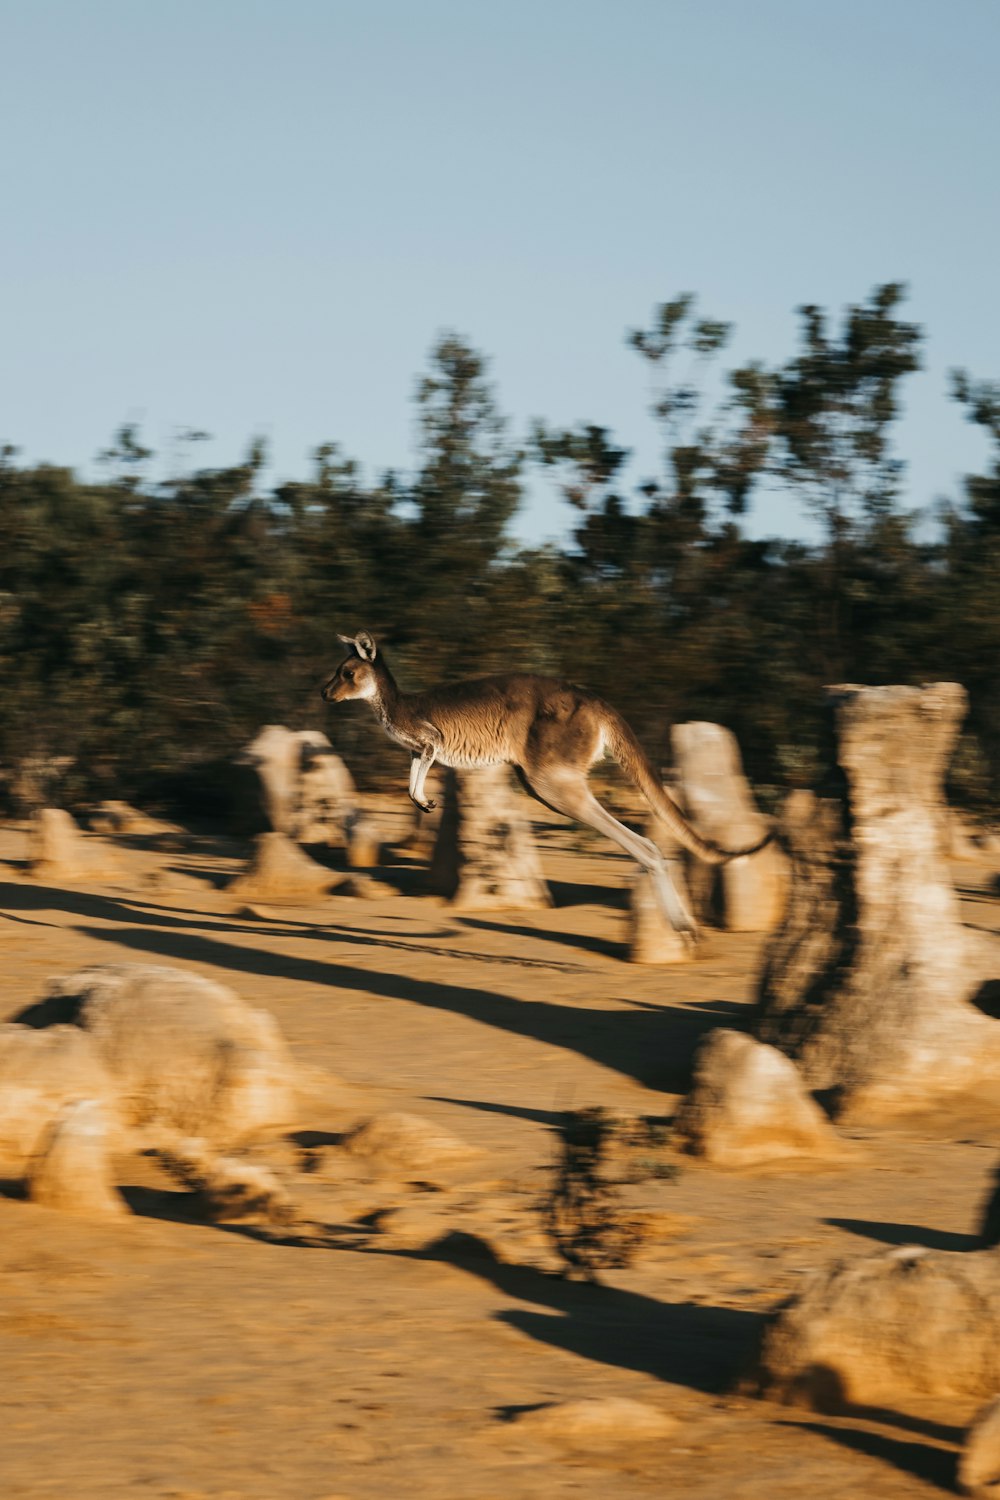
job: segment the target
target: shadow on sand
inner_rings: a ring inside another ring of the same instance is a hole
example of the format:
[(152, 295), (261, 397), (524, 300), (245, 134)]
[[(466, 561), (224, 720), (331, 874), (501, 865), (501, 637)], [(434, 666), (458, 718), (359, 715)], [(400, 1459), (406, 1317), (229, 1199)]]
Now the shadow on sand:
[[(819, 1421), (788, 1421), (781, 1424), (787, 1428), (795, 1427), (819, 1435), (855, 1452), (864, 1454), (938, 1487), (945, 1493), (954, 1495), (956, 1491), (956, 1455), (954, 1448), (939, 1446), (935, 1443), (907, 1441), (893, 1435), (872, 1432), (864, 1428), (836, 1425)], [(896, 1421), (896, 1414), (889, 1414), (888, 1420)]]
[(622, 960), (625, 952), (624, 944), (613, 940), (575, 932), (569, 933), (537, 927), (492, 921), (463, 915), (461, 919), (464, 927), (477, 930), (505, 934), (558, 944), (610, 958)]
[(197, 1195), (178, 1189), (125, 1186), (121, 1191), (133, 1212), (142, 1217), (181, 1223), (194, 1223), (270, 1245), (333, 1253), (348, 1250), (395, 1259), (443, 1262), (491, 1283), (503, 1296), (541, 1309), (503, 1308), (495, 1318), (539, 1341), (589, 1360), (650, 1374), (661, 1380), (707, 1392), (724, 1391), (747, 1366), (755, 1350), (763, 1319), (759, 1313), (693, 1303), (663, 1303), (641, 1294), (600, 1284), (579, 1284), (533, 1268), (498, 1262), (486, 1242), (465, 1233), (448, 1234), (424, 1251), (384, 1250), (364, 1242), (371, 1229), (359, 1224), (317, 1224), (284, 1230), (239, 1223), (210, 1223), (199, 1210)]
[(664, 1381), (708, 1392), (724, 1391), (746, 1368), (756, 1348), (763, 1319), (757, 1312), (694, 1303), (666, 1303), (636, 1292), (609, 1286), (573, 1282), (526, 1267), (498, 1262), (485, 1244), (468, 1235), (452, 1234), (418, 1257), (447, 1262), (488, 1281), (506, 1297), (533, 1304), (539, 1310), (505, 1309), (497, 1313), (497, 1319), (543, 1343), (593, 1361), (646, 1373)]
[(822, 1221), (831, 1226), (876, 1242), (895, 1246), (916, 1245), (935, 1251), (956, 1252), (965, 1252), (984, 1248), (978, 1235), (938, 1229), (910, 1224), (847, 1218), (828, 1217)]
[[(513, 998), (493, 991), (308, 958), (287, 957), (257, 948), (237, 947), (192, 933), (132, 928), (102, 928), (78, 927), (86, 936), (170, 959), (200, 963), (234, 971), (328, 986), (336, 990), (365, 993), (448, 1012), (581, 1054), (649, 1085), (671, 1090), (687, 1085), (693, 1053), (703, 1034), (721, 1024), (739, 1028), (749, 1020), (751, 1008), (742, 1003), (718, 1000), (683, 1006), (665, 1004), (626, 1010), (574, 1009), (569, 1005)], [(370, 946), (386, 947), (382, 940), (366, 939)]]
[[(362, 1241), (358, 1225), (317, 1225), (288, 1232), (235, 1224), (213, 1226), (228, 1233), (275, 1246), (326, 1252), (349, 1251), (398, 1259), (443, 1262), (488, 1282), (505, 1298), (531, 1306), (499, 1309), (492, 1316), (530, 1339), (588, 1361), (637, 1372), (708, 1395), (720, 1395), (732, 1390), (752, 1367), (766, 1315), (756, 1312), (695, 1302), (669, 1303), (618, 1287), (571, 1282), (537, 1269), (498, 1262), (485, 1242), (466, 1234), (449, 1234), (425, 1251), (383, 1251)], [(801, 1429), (892, 1467), (952, 1493), (956, 1467), (955, 1445), (961, 1441), (961, 1429), (888, 1409), (854, 1408), (828, 1420), (773, 1416), (782, 1427)], [(193, 1194), (144, 1188), (125, 1188), (123, 1192), (136, 1214), (179, 1222), (197, 1220)], [(891, 1430), (871, 1432), (873, 1423)]]
[(721, 1024), (738, 1028), (750, 1022), (751, 1007), (739, 1001), (713, 1000), (687, 1005), (633, 1003), (630, 1009), (574, 1009), (572, 1005), (514, 998), (488, 989), (352, 966), (335, 959), (284, 956), (259, 947), (238, 946), (210, 935), (270, 938), (285, 927), (297, 938), (326, 943), (332, 940), (370, 950), (411, 952), (418, 955), (478, 962), (491, 966), (587, 973), (576, 966), (522, 957), (458, 950), (445, 944), (462, 929), (442, 924), (411, 942), (388, 930), (368, 930), (298, 919), (258, 922), (165, 906), (141, 899), (17, 883), (0, 883), (0, 912), (11, 918), (15, 912), (59, 910), (91, 921), (126, 924), (104, 927), (79, 924), (75, 930), (95, 939), (170, 961), (198, 963), (229, 971), (328, 986), (333, 990), (367, 993), (451, 1013), (576, 1052), (652, 1086), (670, 1089), (687, 1087), (693, 1052), (704, 1033)]

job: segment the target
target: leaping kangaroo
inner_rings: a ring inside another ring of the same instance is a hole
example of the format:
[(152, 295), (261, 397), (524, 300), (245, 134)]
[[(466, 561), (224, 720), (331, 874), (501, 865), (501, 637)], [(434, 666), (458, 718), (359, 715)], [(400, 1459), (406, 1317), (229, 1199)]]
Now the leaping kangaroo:
[(595, 798), (586, 782), (589, 770), (607, 753), (614, 759), (683, 846), (703, 861), (716, 864), (758, 851), (772, 835), (746, 848), (728, 851), (701, 837), (663, 786), (629, 725), (614, 708), (594, 695), (560, 680), (534, 674), (512, 673), (448, 684), (419, 693), (401, 693), (370, 632), (361, 630), (355, 637), (337, 636), (351, 651), (322, 689), (322, 698), (330, 705), (357, 699), (368, 700), (389, 737), (412, 752), (408, 795), (425, 812), (435, 805), (425, 799), (425, 779), (434, 762), (460, 769), (507, 763), (513, 766), (526, 790), (551, 810), (592, 827), (610, 838), (652, 875), (662, 910), (675, 929), (696, 940), (696, 922), (672, 881), (657, 845), (623, 825)]

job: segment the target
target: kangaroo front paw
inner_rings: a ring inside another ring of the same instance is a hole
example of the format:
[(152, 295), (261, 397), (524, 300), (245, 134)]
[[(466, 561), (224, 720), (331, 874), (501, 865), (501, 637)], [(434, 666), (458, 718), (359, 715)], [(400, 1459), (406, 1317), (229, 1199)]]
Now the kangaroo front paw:
[(417, 800), (416, 804), (421, 811), (428, 813), (432, 811), (437, 805), (435, 801), (431, 800), (425, 802)]

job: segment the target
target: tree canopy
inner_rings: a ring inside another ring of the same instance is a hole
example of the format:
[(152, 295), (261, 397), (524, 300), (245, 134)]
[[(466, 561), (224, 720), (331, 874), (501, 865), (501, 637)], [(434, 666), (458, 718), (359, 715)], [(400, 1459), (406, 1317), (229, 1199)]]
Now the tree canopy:
[[(893, 442), (906, 377), (919, 367), (922, 331), (901, 316), (905, 289), (890, 282), (845, 312), (838, 327), (821, 307), (800, 308), (800, 344), (782, 364), (720, 368), (731, 331), (686, 294), (664, 303), (626, 340), (648, 368), (662, 454), (657, 474), (629, 486), (627, 449), (596, 419), (559, 431), (540, 421), (518, 442), (500, 409), (484, 356), (456, 333), (440, 338), (416, 387), (418, 450), (412, 471), (370, 479), (332, 440), (320, 444), (307, 477), (266, 488), (264, 447), (251, 441), (243, 461), (221, 470), (196, 467), (199, 432), (188, 433), (173, 477), (153, 484), (141, 433), (126, 425), (103, 454), (100, 482), (51, 465), (21, 465), (14, 447), (0, 448), (0, 760), (9, 805), (17, 804), (15, 766), (61, 759), (64, 801), (147, 791), (196, 765), (227, 757), (266, 721), (325, 727), (365, 774), (398, 773), (397, 757), (364, 716), (343, 714), (332, 727), (315, 689), (337, 659), (336, 631), (364, 625), (382, 636), (401, 681), (412, 684), (515, 667), (561, 673), (602, 693), (628, 716), (654, 755), (664, 756), (671, 720), (713, 718), (735, 730), (757, 784), (778, 788), (810, 777), (824, 683), (959, 679), (969, 688), (973, 711), (955, 771), (956, 793), (977, 806), (1000, 806), (1000, 384), (955, 371), (950, 393), (989, 437), (990, 459), (944, 510), (938, 536), (919, 535), (903, 502), (906, 470)], [(561, 546), (519, 546), (511, 532), (529, 472), (553, 478), (570, 507), (571, 529)], [(821, 540), (751, 539), (744, 526), (760, 484), (785, 487), (821, 522)]]

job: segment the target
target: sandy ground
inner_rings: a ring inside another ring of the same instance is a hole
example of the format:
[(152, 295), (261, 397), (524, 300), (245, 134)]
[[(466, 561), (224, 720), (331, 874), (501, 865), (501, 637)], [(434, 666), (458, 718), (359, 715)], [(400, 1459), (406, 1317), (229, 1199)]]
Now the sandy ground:
[[(556, 909), (527, 915), (458, 915), (429, 898), (394, 894), (370, 901), (335, 896), (264, 919), (237, 914), (218, 882), (238, 869), (240, 846), (206, 838), (179, 855), (132, 848), (120, 883), (60, 890), (23, 879), (24, 829), (0, 829), (0, 1019), (39, 995), (47, 978), (87, 963), (136, 960), (178, 964), (228, 984), (275, 1015), (303, 1065), (334, 1076), (312, 1096), (291, 1160), (316, 1169), (293, 1180), (310, 1216), (329, 1231), (308, 1237), (202, 1223), (142, 1159), (123, 1163), (121, 1182), (136, 1213), (123, 1224), (88, 1223), (0, 1196), (0, 1496), (100, 1500), (121, 1495), (214, 1500), (365, 1500), (369, 1497), (713, 1497), (897, 1497), (949, 1493), (967, 1409), (941, 1407), (830, 1418), (733, 1395), (764, 1315), (814, 1267), (892, 1243), (965, 1249), (1000, 1148), (1000, 1106), (856, 1134), (859, 1156), (846, 1167), (727, 1174), (687, 1161), (675, 1180), (654, 1186), (661, 1226), (634, 1265), (591, 1287), (549, 1275), (534, 1208), (551, 1176), (558, 1112), (595, 1103), (669, 1117), (699, 1037), (715, 1025), (743, 1025), (754, 990), (759, 941), (715, 932), (696, 965), (647, 970), (623, 962), (625, 860), (553, 823), (539, 834)], [(386, 1109), (416, 1112), (462, 1137), (482, 1153), (444, 1189), (447, 1203), (493, 1204), (499, 1234), (507, 1218), (521, 1236), (521, 1264), (501, 1263), (466, 1238), (420, 1254), (357, 1227), (381, 1207), (419, 1213), (443, 1201), (429, 1181), (335, 1180), (336, 1136), (348, 1120)], [(515, 1420), (523, 1409), (584, 1396), (630, 1396), (678, 1419), (671, 1437), (600, 1452), (567, 1448), (532, 1435)], [(958, 867), (967, 921), (997, 935), (1000, 907), (984, 890), (991, 871)], [(400, 804), (373, 802), (387, 836), (403, 829)], [(415, 872), (403, 860), (383, 873), (405, 885)]]

